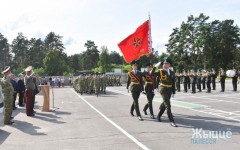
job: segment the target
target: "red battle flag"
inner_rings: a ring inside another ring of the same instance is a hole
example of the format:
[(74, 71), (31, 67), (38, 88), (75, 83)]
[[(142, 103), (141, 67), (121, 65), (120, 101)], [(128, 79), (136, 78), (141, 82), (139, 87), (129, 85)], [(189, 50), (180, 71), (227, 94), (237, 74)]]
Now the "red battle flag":
[(118, 45), (122, 52), (125, 60), (128, 63), (134, 60), (140, 59), (139, 58), (143, 55), (147, 55), (151, 53), (152, 53), (152, 49), (151, 30), (151, 24), (150, 19), (149, 19), (140, 26), (137, 29), (134, 33), (128, 36), (128, 37), (118, 44)]

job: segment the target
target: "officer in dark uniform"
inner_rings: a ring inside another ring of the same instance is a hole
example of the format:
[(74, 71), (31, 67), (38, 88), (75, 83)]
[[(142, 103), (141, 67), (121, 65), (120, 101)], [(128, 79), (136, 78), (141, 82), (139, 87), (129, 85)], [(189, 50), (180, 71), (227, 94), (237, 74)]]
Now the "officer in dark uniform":
[(196, 92), (196, 84), (197, 78), (195, 70), (193, 70), (192, 73), (191, 78), (192, 90), (192, 94), (195, 94)]
[[(178, 126), (175, 124), (171, 110), (171, 106), (170, 101), (171, 95), (174, 99), (175, 95), (175, 73), (169, 69), (169, 68), (172, 63), (171, 59), (169, 57), (165, 57), (163, 60), (163, 63), (160, 62), (156, 64), (151, 73), (152, 76), (158, 76), (158, 79), (159, 77), (161, 83), (159, 86), (159, 93), (161, 94), (163, 101), (163, 102), (160, 106), (160, 111), (157, 117), (157, 119), (160, 123), (161, 119), (160, 119), (166, 108), (168, 116), (171, 126), (176, 127)], [(163, 64), (163, 69), (159, 69), (159, 71), (157, 72), (155, 72), (156, 68), (161, 64)]]
[(187, 93), (187, 82), (189, 77), (188, 76), (188, 75), (184, 69), (183, 73), (184, 73), (183, 79), (184, 89), (184, 93)]
[(148, 102), (145, 106), (143, 110), (145, 114), (146, 116), (147, 114), (147, 110), (149, 106), (150, 115), (151, 119), (155, 119), (153, 111), (152, 102), (153, 99), (157, 90), (158, 85), (156, 81), (156, 77), (150, 75), (152, 67), (152, 64), (150, 62), (146, 64), (147, 70), (147, 72), (143, 72), (142, 75), (144, 79), (145, 83), (145, 87), (144, 88), (147, 98)]
[(144, 93), (143, 88), (142, 80), (142, 76), (141, 72), (137, 70), (137, 69), (139, 62), (136, 60), (135, 60), (131, 62), (132, 68), (133, 70), (128, 73), (128, 76), (126, 90), (128, 93), (130, 88), (131, 94), (132, 94), (133, 102), (130, 112), (131, 115), (134, 116), (133, 113), (134, 108), (135, 108), (137, 116), (140, 121), (144, 121), (143, 120), (140, 113), (139, 108), (138, 100), (141, 92)]
[(226, 73), (225, 73), (223, 68), (221, 68), (220, 83), (221, 81), (221, 92), (224, 92), (225, 90), (225, 83)]
[(176, 71), (176, 82), (177, 92), (180, 92), (180, 81), (181, 83), (180, 78), (181, 78), (179, 74), (179, 71)]
[(235, 73), (235, 75), (232, 79), (233, 89), (233, 91), (237, 91), (237, 79), (239, 75), (238, 74), (238, 73), (234, 67), (233, 69)]
[(188, 71), (188, 78), (187, 83), (188, 85), (188, 89), (190, 89), (190, 71)]
[(205, 93), (211, 93), (211, 76), (209, 71), (207, 71), (207, 92)]
[(202, 80), (203, 90), (205, 90), (206, 81), (206, 77), (205, 72), (202, 76)]
[(212, 75), (212, 79), (211, 77), (212, 81), (213, 90), (216, 90), (216, 85), (215, 80), (217, 76), (217, 75), (214, 68), (212, 68), (212, 72), (213, 70)]
[(201, 69), (198, 70), (197, 81), (199, 92), (201, 92), (201, 81), (202, 83), (201, 78), (202, 78)]

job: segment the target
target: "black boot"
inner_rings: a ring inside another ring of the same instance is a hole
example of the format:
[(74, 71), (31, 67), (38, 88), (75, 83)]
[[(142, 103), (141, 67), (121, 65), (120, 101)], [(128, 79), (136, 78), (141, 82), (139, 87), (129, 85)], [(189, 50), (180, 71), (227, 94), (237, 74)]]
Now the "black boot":
[(171, 110), (168, 110), (167, 112), (168, 116), (171, 126), (175, 127), (179, 127), (175, 124), (171, 111)]
[(148, 109), (148, 104), (146, 104), (143, 110), (144, 114), (147, 115), (148, 115), (146, 110)]
[(135, 107), (136, 113), (137, 115), (139, 120), (142, 121), (143, 121), (143, 120), (140, 113), (138, 106), (136, 109)]
[(150, 118), (152, 119), (156, 119), (154, 116), (152, 105), (150, 103), (149, 107), (150, 113)]
[(134, 104), (132, 104), (130, 111), (131, 116), (134, 117), (133, 110), (134, 112)]
[(162, 110), (161, 108), (157, 117), (157, 121), (160, 122), (161, 122), (161, 117), (164, 112), (166, 108), (162, 108)]

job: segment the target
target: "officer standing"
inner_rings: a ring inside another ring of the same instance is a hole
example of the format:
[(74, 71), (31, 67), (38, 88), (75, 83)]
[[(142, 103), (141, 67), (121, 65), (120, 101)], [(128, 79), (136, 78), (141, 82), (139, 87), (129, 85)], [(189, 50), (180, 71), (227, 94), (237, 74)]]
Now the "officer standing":
[(232, 79), (233, 89), (233, 91), (237, 91), (237, 83), (238, 73), (234, 67), (233, 69), (235, 73), (235, 75)]
[(199, 92), (201, 92), (201, 77), (202, 79), (201, 69), (198, 70), (197, 80), (198, 82), (197, 81)]
[(188, 78), (187, 82), (188, 86), (188, 89), (190, 89), (190, 74), (191, 76), (189, 69), (188, 72)]
[(183, 72), (184, 74), (183, 79), (184, 89), (184, 93), (187, 93), (187, 86), (188, 78), (189, 78), (185, 70)]
[(191, 79), (192, 89), (192, 93), (190, 94), (195, 94), (196, 92), (196, 84), (197, 78), (195, 70), (192, 71)]
[(211, 93), (211, 76), (209, 71), (207, 69), (207, 92), (205, 93)]
[(157, 72), (155, 72), (157, 66), (158, 67), (161, 63), (162, 62), (157, 63), (153, 69), (151, 73), (152, 76), (158, 76), (160, 79), (161, 84), (159, 89), (159, 93), (161, 94), (163, 101), (163, 102), (160, 106), (160, 110), (158, 115), (157, 118), (158, 121), (161, 122), (161, 119), (160, 119), (166, 108), (168, 116), (171, 126), (175, 127), (179, 127), (175, 124), (171, 110), (171, 106), (170, 102), (171, 94), (174, 99), (175, 95), (175, 76), (174, 72), (169, 69), (169, 68), (172, 63), (171, 59), (169, 57), (165, 57), (163, 60), (163, 69), (161, 69)]
[(203, 88), (205, 91), (206, 78), (206, 76), (204, 72), (202, 76), (202, 82)]
[(221, 92), (224, 92), (225, 90), (225, 83), (226, 73), (225, 73), (223, 68), (221, 68), (220, 83), (221, 81)]
[(108, 79), (105, 75), (105, 72), (103, 72), (102, 79), (102, 85), (101, 90), (102, 90), (105, 95), (106, 93), (106, 88)]
[(143, 72), (142, 75), (143, 76), (145, 81), (145, 85), (144, 89), (147, 97), (148, 102), (145, 106), (143, 110), (146, 116), (147, 115), (147, 111), (146, 113), (148, 107), (149, 107), (150, 115), (151, 119), (155, 119), (153, 111), (152, 101), (154, 97), (156, 92), (157, 92), (157, 86), (158, 86), (156, 82), (156, 77), (150, 75), (152, 67), (152, 65), (150, 62), (146, 64), (146, 66), (147, 72)]
[(141, 92), (144, 93), (143, 88), (142, 80), (142, 76), (141, 72), (137, 70), (139, 62), (137, 61), (139, 60), (135, 60), (131, 62), (132, 68), (133, 70), (128, 72), (128, 75), (126, 89), (126, 90), (128, 94), (130, 89), (132, 95), (133, 101), (133, 103), (130, 110), (130, 114), (133, 116), (134, 116), (133, 113), (134, 107), (136, 112), (136, 113), (139, 120), (142, 121), (144, 121), (143, 120), (140, 113), (139, 108), (138, 100)]
[(26, 87), (27, 99), (26, 112), (27, 116), (34, 116), (33, 108), (34, 106), (35, 92), (34, 94), (35, 86), (33, 80), (34, 73), (32, 69), (32, 66), (29, 66), (29, 67), (25, 69), (25, 70), (27, 74), (25, 77), (24, 82), (24, 83)]
[(4, 109), (4, 124), (7, 125), (12, 125), (14, 122), (10, 120), (14, 117), (11, 117), (13, 106), (13, 96), (14, 92), (11, 81), (10, 80), (11, 74), (10, 67), (8, 66), (6, 67), (5, 67), (3, 72), (1, 72), (5, 75), (4, 76), (1, 81), (2, 93), (3, 93)]
[(211, 77), (212, 81), (213, 90), (216, 90), (216, 85), (215, 80), (217, 76), (217, 75), (214, 68), (212, 68), (212, 72), (213, 70), (212, 75), (212, 79)]

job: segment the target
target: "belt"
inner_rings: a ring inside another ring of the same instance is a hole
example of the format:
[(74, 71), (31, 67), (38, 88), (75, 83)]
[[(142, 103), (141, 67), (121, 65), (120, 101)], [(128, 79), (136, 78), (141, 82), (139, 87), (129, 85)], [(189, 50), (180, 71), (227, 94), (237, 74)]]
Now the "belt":
[(140, 84), (137, 82), (131, 82), (131, 84)]
[(172, 87), (172, 85), (169, 85), (161, 84), (161, 86), (168, 87)]
[(146, 83), (153, 84), (152, 82), (144, 82)]

